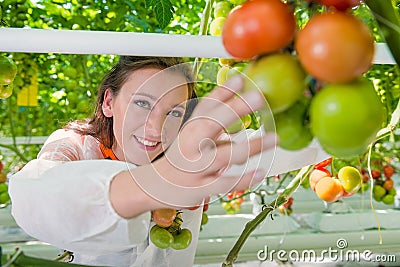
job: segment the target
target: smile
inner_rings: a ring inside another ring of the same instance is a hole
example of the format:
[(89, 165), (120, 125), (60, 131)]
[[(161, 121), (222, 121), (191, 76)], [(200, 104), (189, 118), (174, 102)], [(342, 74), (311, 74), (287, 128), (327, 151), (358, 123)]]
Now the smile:
[(160, 142), (154, 141), (150, 141), (140, 137), (136, 136), (135, 135), (136, 140), (140, 143), (146, 146), (154, 147)]

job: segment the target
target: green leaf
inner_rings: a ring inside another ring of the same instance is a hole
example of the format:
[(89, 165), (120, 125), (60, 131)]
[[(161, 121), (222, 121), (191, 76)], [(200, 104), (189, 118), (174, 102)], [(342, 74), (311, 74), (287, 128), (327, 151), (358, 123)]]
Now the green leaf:
[(146, 0), (146, 4), (148, 1), (153, 7), (153, 9), (155, 13), (156, 18), (161, 28), (163, 29), (168, 26), (173, 17), (174, 8), (170, 0)]

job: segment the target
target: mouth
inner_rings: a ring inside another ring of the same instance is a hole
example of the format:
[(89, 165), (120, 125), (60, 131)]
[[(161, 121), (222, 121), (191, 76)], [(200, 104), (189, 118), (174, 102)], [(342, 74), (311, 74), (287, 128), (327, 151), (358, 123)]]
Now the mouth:
[(161, 142), (156, 141), (152, 141), (136, 136), (134, 136), (136, 141), (141, 145), (147, 150), (153, 150), (157, 148), (160, 143)]

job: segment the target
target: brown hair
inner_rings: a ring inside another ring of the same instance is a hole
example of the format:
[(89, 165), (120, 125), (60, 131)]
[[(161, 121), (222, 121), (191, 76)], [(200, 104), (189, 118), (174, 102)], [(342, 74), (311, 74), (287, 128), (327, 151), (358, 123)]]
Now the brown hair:
[(197, 103), (197, 97), (195, 93), (195, 85), (193, 79), (191, 70), (184, 62), (182, 58), (170, 57), (157, 57), (135, 56), (121, 56), (116, 64), (105, 76), (99, 87), (97, 99), (93, 117), (86, 122), (78, 121), (71, 122), (64, 128), (72, 130), (80, 134), (86, 135), (90, 135), (96, 138), (107, 148), (111, 148), (114, 142), (113, 125), (113, 118), (104, 116), (102, 109), (102, 105), (104, 100), (104, 94), (109, 87), (114, 97), (118, 95), (123, 85), (131, 73), (136, 70), (149, 67), (164, 69), (172, 67), (172, 70), (181, 72), (186, 78), (187, 82), (189, 99), (184, 118), (184, 122), (188, 119)]

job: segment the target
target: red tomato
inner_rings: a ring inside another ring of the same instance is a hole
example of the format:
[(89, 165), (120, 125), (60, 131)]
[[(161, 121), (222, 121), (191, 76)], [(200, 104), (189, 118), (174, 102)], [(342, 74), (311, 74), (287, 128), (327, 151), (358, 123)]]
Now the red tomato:
[(277, 51), (285, 47), (293, 40), (296, 28), (296, 22), (293, 12), (289, 6), (280, 0), (254, 0), (248, 1), (234, 9), (231, 12), (227, 17), (224, 24), (222, 34), (222, 40), (226, 50), (233, 56), (242, 59), (249, 59), (261, 54)]
[(299, 31), (295, 44), (295, 48), (302, 65), (309, 74), (322, 81), (332, 83), (341, 83), (348, 82), (362, 75), (371, 66), (375, 50), (374, 39), (367, 25), (362, 21), (349, 13), (341, 12), (328, 12), (313, 16), (302, 30)]
[(383, 168), (383, 172), (385, 176), (385, 177), (389, 179), (390, 178), (394, 175), (394, 168), (390, 165), (385, 165)]
[(361, 3), (361, 0), (319, 0), (315, 1), (318, 2), (324, 5), (329, 7), (333, 7), (338, 10), (343, 11), (344, 11), (350, 8), (357, 6)]

